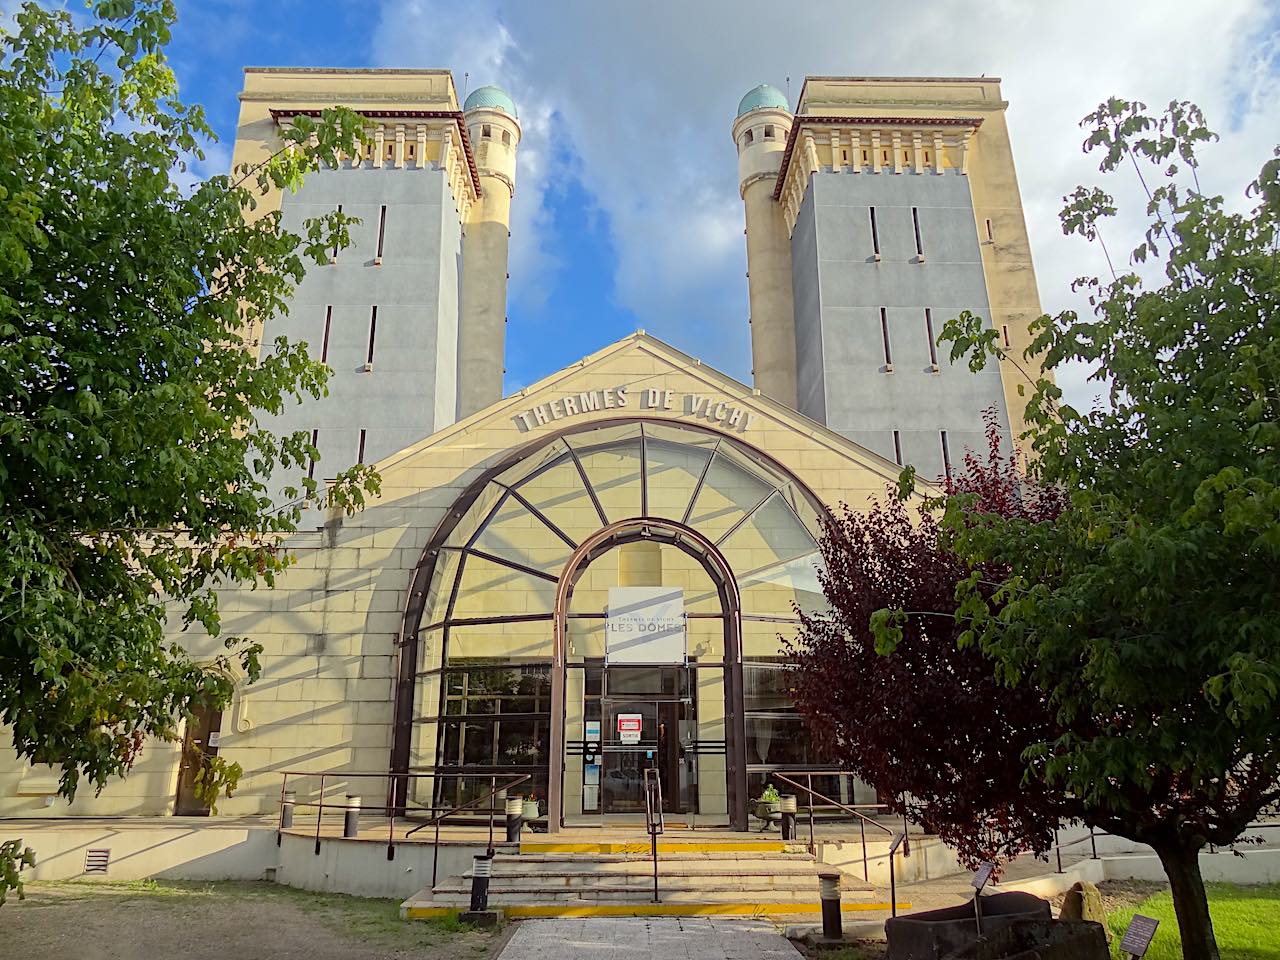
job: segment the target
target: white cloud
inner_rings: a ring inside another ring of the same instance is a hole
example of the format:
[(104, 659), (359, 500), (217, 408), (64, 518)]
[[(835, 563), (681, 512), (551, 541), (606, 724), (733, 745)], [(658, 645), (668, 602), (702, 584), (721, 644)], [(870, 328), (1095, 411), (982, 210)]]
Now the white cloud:
[[(1070, 5), (991, 0), (978, 7), (964, 0), (877, 6), (830, 1), (780, 7), (762, 0), (604, 4), (565, 0), (499, 5), (496, 0), (475, 0), (464, 7), (431, 0), (384, 0), (374, 58), (384, 65), (448, 66), (476, 82), (501, 82), (517, 97), (526, 126), (513, 232), (513, 297), (536, 296), (539, 278), (558, 265), (542, 201), (548, 185), (576, 173), (607, 219), (619, 261), (615, 284), (620, 304), (635, 311), (647, 329), (743, 377), (749, 368), (743, 223), (730, 128), (738, 97), (755, 83), (789, 84), (793, 98), (805, 74), (1000, 75), (1009, 104), (1009, 121), (1044, 306), (1051, 311), (1082, 305), (1068, 291), (1072, 277), (1105, 269), (1099, 253), (1078, 240), (1063, 237), (1056, 221), (1061, 197), (1080, 182), (1097, 182), (1096, 159), (1082, 155), (1078, 119), (1109, 94), (1144, 100), (1154, 108), (1173, 98), (1196, 100), (1224, 139), (1206, 153), (1208, 186), (1237, 198), (1280, 136), (1275, 13), (1266, 0), (1079, 2)], [(1113, 228), (1112, 250), (1127, 250), (1139, 240), (1138, 186), (1109, 184), (1132, 212)], [(1081, 376), (1063, 378), (1071, 400), (1088, 402)]]

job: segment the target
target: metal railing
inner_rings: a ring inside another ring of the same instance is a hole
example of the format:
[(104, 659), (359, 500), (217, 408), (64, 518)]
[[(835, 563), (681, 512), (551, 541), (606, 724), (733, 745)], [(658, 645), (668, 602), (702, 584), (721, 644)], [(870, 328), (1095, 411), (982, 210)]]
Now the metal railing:
[(659, 903), (658, 836), (664, 832), (665, 827), (661, 781), (658, 770), (652, 767), (644, 769), (644, 782), (646, 829), (651, 841), (651, 856), (653, 867), (653, 903)]
[[(869, 865), (866, 838), (866, 828), (868, 824), (887, 834), (891, 841), (888, 853), (888, 862), (891, 893), (891, 914), (896, 918), (896, 880), (895, 855), (901, 845), (903, 858), (910, 855), (908, 825), (904, 815), (902, 834), (897, 834), (889, 828), (858, 811), (869, 809), (889, 809), (883, 804), (846, 804), (813, 790), (812, 783), (814, 777), (851, 776), (851, 774), (828, 771), (791, 772), (790, 776), (775, 772), (770, 774), (771, 778), (780, 781), (805, 792), (808, 800), (809, 822), (809, 852), (815, 856), (817, 852), (814, 823), (815, 800), (855, 817), (859, 826), (864, 876), (864, 881), (869, 881)], [(792, 777), (807, 777), (807, 785), (799, 782)]]
[[(1057, 842), (1058, 834), (1055, 829), (1055, 840), (1054, 851), (1056, 858), (1056, 872), (1060, 874), (1064, 872), (1062, 860), (1062, 851), (1066, 849), (1088, 841), (1091, 849), (1090, 859), (1099, 860), (1096, 841), (1097, 837), (1106, 837), (1119, 836), (1108, 832), (1096, 830), (1091, 827), (1087, 835), (1062, 843)], [(1270, 829), (1280, 828), (1280, 821), (1275, 822), (1258, 822), (1248, 824), (1242, 832), (1251, 830)], [(1215, 845), (1209, 843), (1207, 851), (1211, 854), (1215, 854), (1219, 851)]]
[[(484, 795), (451, 807), (442, 807), (434, 803), (426, 805), (409, 800), (410, 788), (414, 779), (442, 780), (485, 779), (485, 774), (427, 772), (307, 771), (282, 771), (277, 846), (281, 841), (286, 803), (295, 808), (315, 808), (314, 853), (320, 855), (323, 818), (326, 810), (359, 810), (370, 813), (374, 809), (348, 803), (326, 802), (326, 790), (329, 783), (368, 779), (379, 779), (388, 781), (388, 800), (383, 813), (387, 820), (387, 861), (395, 860), (395, 827), (397, 819), (417, 822), (418, 816), (425, 815), (429, 818), (404, 834), (406, 838), (430, 826), (436, 827), (433, 845), (432, 888), (436, 885), (438, 877), (438, 861), (441, 823), (462, 812), (477, 809), (479, 805), (531, 779), (531, 774), (507, 775), (489, 774), (490, 790)], [(319, 779), (318, 800), (312, 801), (286, 800), (290, 777), (296, 779)], [(488, 810), (488, 835), (487, 852), (492, 857), (495, 806), (490, 804)], [(397, 791), (391, 788), (399, 781), (404, 781), (404, 802), (392, 801)]]

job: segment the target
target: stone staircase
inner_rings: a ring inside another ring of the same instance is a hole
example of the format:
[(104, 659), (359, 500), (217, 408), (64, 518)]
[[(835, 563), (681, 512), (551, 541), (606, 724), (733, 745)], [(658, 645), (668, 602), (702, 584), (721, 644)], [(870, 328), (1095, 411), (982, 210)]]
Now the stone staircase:
[[(518, 854), (500, 853), (494, 856), (488, 906), (511, 917), (660, 916), (735, 915), (739, 916), (814, 917), (820, 912), (817, 863), (804, 846), (773, 840), (663, 840), (659, 844), (658, 901), (654, 901), (653, 863), (647, 842), (524, 842)], [(415, 920), (468, 909), (472, 877), (470, 872), (441, 880), (434, 888), (421, 891), (402, 905), (402, 916)], [(842, 880), (842, 900), (845, 911), (876, 911), (888, 909), (888, 903), (878, 903), (874, 887), (846, 875)]]

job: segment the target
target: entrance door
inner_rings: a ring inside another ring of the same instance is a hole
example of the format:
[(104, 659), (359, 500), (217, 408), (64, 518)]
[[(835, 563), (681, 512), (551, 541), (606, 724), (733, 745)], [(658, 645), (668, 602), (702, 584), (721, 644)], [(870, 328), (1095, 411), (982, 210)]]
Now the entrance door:
[(690, 670), (685, 667), (606, 667), (604, 673), (601, 707), (603, 750), (600, 791), (603, 814), (644, 813), (644, 771), (649, 767), (657, 770), (662, 789), (664, 813), (685, 813), (697, 811), (696, 736), (695, 704), (690, 691)]
[(196, 709), (194, 717), (187, 723), (183, 744), (175, 807), (175, 816), (207, 816), (211, 813), (208, 804), (197, 798), (195, 790), (195, 777), (203, 762), (203, 756), (215, 756), (219, 750), (217, 744), (221, 720), (221, 711), (202, 707)]

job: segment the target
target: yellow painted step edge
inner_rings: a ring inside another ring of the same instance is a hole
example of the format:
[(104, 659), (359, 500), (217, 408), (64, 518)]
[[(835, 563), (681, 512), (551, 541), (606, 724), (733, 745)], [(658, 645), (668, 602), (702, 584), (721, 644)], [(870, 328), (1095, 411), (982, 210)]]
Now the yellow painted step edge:
[[(603, 904), (588, 906), (575, 906), (551, 904), (537, 905), (505, 905), (498, 907), (507, 918), (659, 916), (762, 916), (819, 913), (822, 908), (817, 904), (733, 903), (719, 904), (644, 903), (638, 904)], [(457, 907), (420, 907), (405, 907), (404, 919), (427, 919), (457, 914), (464, 911)], [(842, 904), (842, 912), (890, 911), (891, 906), (888, 902), (878, 903), (859, 902)], [(896, 907), (900, 911), (912, 909), (911, 902), (899, 902)]]
[[(533, 842), (521, 843), (520, 854), (554, 854), (561, 853), (610, 854), (646, 854), (652, 851), (647, 841), (610, 843), (572, 842)], [(658, 852), (679, 853), (745, 852), (774, 853), (785, 853), (790, 845), (780, 842), (745, 841), (671, 842), (659, 841)]]

